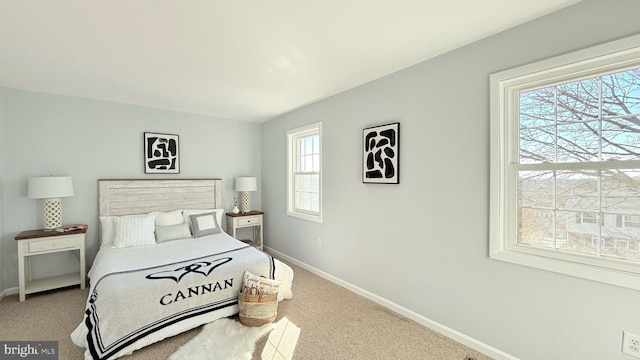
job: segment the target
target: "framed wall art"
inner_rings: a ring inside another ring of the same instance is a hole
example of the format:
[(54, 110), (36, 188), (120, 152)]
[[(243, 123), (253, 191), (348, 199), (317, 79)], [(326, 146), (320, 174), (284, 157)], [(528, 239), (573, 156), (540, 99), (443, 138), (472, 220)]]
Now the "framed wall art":
[(150, 174), (177, 174), (180, 172), (179, 149), (179, 135), (165, 134), (144, 132), (144, 151), (145, 173)]
[(363, 129), (363, 156), (362, 160), (363, 164), (362, 181), (364, 183), (395, 184), (399, 184), (399, 122), (392, 123)]

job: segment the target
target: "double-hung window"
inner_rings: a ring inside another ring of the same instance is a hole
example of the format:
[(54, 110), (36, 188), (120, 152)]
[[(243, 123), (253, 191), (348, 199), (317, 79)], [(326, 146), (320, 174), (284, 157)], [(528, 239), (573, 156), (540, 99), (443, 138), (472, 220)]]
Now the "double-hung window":
[(640, 35), (491, 75), (491, 135), (490, 256), (497, 259), (640, 290), (640, 230), (634, 227), (640, 217)]
[(322, 178), (321, 174), (322, 150), (322, 145), (321, 123), (315, 123), (310, 125), (290, 130), (287, 133), (288, 175), (287, 188), (287, 213), (292, 216), (322, 223)]

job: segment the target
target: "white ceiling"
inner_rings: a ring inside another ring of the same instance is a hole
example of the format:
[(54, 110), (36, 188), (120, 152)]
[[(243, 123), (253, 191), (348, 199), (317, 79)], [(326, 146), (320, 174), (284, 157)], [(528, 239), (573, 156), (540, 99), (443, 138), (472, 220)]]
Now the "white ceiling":
[(572, 4), (580, 0), (223, 0), (0, 0), (0, 86), (141, 105), (240, 120), (263, 121), (359, 85)]

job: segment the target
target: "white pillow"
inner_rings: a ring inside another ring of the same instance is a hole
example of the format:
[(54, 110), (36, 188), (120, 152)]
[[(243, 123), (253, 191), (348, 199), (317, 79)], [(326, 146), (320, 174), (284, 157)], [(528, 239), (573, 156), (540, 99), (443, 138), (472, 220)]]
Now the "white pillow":
[(99, 216), (100, 224), (101, 243), (100, 248), (113, 246), (114, 232), (114, 220), (115, 216)]
[(155, 215), (144, 214), (146, 215), (137, 215), (114, 217), (114, 227), (115, 233), (113, 243), (116, 248), (120, 248), (155, 244), (155, 237), (154, 233), (155, 229)]
[(246, 294), (251, 288), (255, 288), (263, 294), (261, 295), (277, 294), (279, 286), (282, 282), (281, 280), (270, 279), (265, 277), (258, 276), (246, 270), (245, 271), (243, 277), (243, 285), (241, 293)]
[(175, 210), (167, 212), (155, 211), (148, 214), (156, 215), (155, 221), (155, 225), (165, 226), (170, 225), (174, 225), (179, 224), (185, 222), (182, 214), (182, 210)]
[(217, 209), (198, 209), (196, 210), (192, 209), (182, 210), (184, 221), (188, 223), (191, 231), (193, 232), (193, 228), (191, 222), (190, 215), (197, 215), (211, 212), (215, 212), (216, 214), (216, 219), (218, 224), (222, 224), (222, 218), (224, 213), (224, 209), (221, 208)]
[[(101, 243), (100, 248), (113, 246), (115, 233), (114, 224), (114, 219), (121, 216), (99, 216), (100, 224)], [(151, 212), (145, 215), (155, 215), (155, 225), (159, 225), (162, 226), (179, 224), (185, 222), (184, 218), (182, 214), (182, 210), (176, 210), (168, 212), (163, 212), (157, 211)]]
[(187, 223), (183, 222), (179, 224), (169, 225), (156, 225), (155, 230), (155, 236), (158, 243), (166, 241), (182, 239), (188, 239), (192, 237)]

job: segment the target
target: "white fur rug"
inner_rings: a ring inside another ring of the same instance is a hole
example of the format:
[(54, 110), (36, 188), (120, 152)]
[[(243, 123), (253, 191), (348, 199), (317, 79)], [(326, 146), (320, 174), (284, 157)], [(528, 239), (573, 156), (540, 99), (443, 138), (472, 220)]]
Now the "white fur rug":
[(222, 318), (203, 326), (201, 332), (171, 355), (168, 360), (182, 360), (186, 359), (193, 360), (236, 360), (251, 360), (255, 345), (258, 340), (273, 329), (274, 324), (267, 324), (260, 327), (250, 327), (242, 325), (239, 321), (227, 318)]

